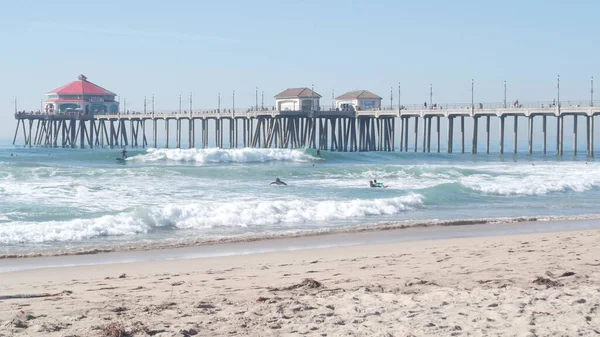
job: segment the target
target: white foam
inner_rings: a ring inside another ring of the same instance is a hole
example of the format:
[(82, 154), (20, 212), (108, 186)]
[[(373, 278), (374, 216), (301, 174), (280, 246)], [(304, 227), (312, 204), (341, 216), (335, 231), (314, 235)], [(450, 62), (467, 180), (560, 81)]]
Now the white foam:
[(51, 242), (60, 241), (75, 241), (106, 236), (122, 236), (146, 233), (156, 227), (172, 227), (178, 229), (199, 229), (223, 227), (257, 227), (282, 224), (293, 224), (312, 223), (324, 221), (349, 219), (370, 216), (398, 214), (422, 205), (422, 195), (413, 194), (405, 196), (385, 199), (365, 200), (332, 200), (322, 201), (294, 199), (290, 200), (235, 202), (212, 202), (192, 203), (180, 205), (174, 204), (161, 207), (138, 207), (134, 211), (88, 219), (77, 219), (66, 221), (27, 222), (19, 221), (4, 223), (0, 228), (0, 243), (6, 244)]
[(502, 195), (544, 195), (559, 192), (584, 192), (600, 186), (600, 167), (596, 164), (570, 163), (554, 163), (550, 164), (526, 165), (524, 164), (500, 167), (496, 166), (480, 169), (481, 173), (462, 177), (458, 180), (462, 185), (470, 189), (487, 194)]
[[(430, 188), (446, 184), (457, 183), (470, 190), (484, 194), (505, 196), (516, 195), (533, 196), (561, 192), (583, 192), (600, 187), (600, 164), (596, 163), (559, 162), (535, 163), (485, 163), (468, 165), (387, 165), (384, 169), (368, 166), (359, 171), (343, 171), (326, 174), (326, 179), (322, 179), (318, 184), (343, 188), (365, 187), (369, 180), (376, 179), (394, 189), (409, 190), (418, 190)], [(302, 182), (308, 184), (312, 182)]]
[(152, 148), (147, 150), (146, 154), (139, 155), (128, 158), (129, 161), (144, 162), (175, 161), (178, 162), (191, 162), (199, 164), (220, 163), (242, 163), (265, 162), (276, 161), (305, 162), (318, 159), (300, 150), (282, 149), (255, 149), (251, 148), (235, 149), (221, 149), (217, 148), (209, 149), (156, 149)]

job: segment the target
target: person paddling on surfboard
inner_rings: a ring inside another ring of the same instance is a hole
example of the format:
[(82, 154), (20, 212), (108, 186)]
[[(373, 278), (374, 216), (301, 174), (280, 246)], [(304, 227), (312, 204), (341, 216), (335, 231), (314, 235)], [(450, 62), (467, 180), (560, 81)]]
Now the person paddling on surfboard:
[(373, 186), (370, 187), (375, 187), (384, 188), (388, 186), (386, 186), (382, 183), (378, 183), (376, 179), (374, 180), (373, 181)]
[(286, 183), (282, 181), (278, 178), (276, 178), (275, 181), (270, 183), (270, 185), (274, 185), (272, 184), (279, 185), (287, 185)]

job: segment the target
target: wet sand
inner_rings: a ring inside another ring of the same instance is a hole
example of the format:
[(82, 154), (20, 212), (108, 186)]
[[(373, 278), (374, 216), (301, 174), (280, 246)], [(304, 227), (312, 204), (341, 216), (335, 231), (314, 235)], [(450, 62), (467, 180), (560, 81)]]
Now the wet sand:
[(22, 270), (0, 274), (0, 336), (216, 336), (594, 336), (600, 333), (600, 257), (597, 253), (600, 242), (600, 230), (575, 231), (367, 244), (243, 255)]

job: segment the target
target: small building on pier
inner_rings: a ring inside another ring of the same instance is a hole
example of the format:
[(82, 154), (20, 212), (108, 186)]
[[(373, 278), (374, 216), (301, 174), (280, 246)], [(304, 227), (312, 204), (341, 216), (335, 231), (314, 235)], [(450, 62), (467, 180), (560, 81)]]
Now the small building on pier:
[(51, 91), (46, 94), (46, 98), (44, 102), (44, 109), (46, 114), (81, 114), (86, 115), (116, 113), (119, 111), (119, 103), (115, 101), (116, 94), (97, 85), (87, 80), (87, 77), (83, 75), (78, 75), (77, 80)]
[(346, 93), (335, 98), (336, 109), (343, 111), (370, 110), (377, 110), (381, 108), (382, 97), (379, 96), (369, 91), (365, 90), (356, 90), (354, 91), (350, 91)]
[(322, 95), (320, 95), (309, 88), (289, 88), (274, 96), (276, 103), (276, 109), (279, 111), (313, 111), (320, 110), (320, 106), (319, 101)]

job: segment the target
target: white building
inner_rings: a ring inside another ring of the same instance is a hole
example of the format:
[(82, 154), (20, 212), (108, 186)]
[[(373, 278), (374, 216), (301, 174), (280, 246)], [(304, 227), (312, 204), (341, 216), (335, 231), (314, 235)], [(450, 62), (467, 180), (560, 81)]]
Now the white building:
[(382, 97), (379, 96), (369, 91), (365, 90), (357, 90), (355, 91), (351, 91), (339, 96), (335, 99), (336, 108), (343, 111), (354, 110), (377, 110), (381, 108)]
[(311, 111), (320, 109), (319, 100), (322, 96), (308, 88), (289, 88), (274, 96), (277, 110), (282, 111)]

